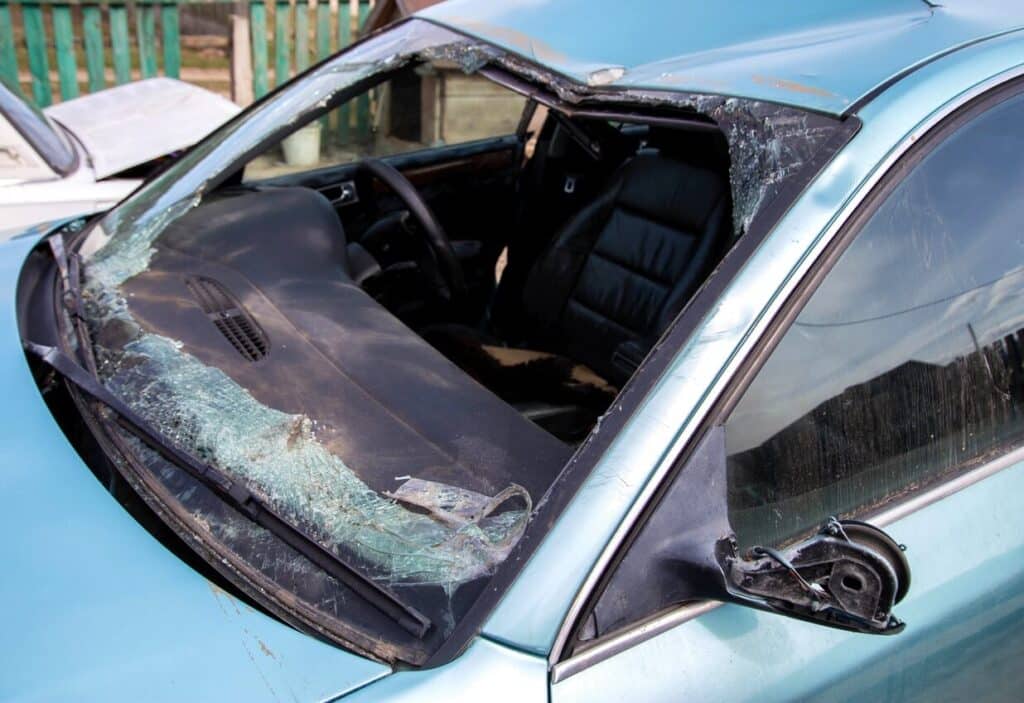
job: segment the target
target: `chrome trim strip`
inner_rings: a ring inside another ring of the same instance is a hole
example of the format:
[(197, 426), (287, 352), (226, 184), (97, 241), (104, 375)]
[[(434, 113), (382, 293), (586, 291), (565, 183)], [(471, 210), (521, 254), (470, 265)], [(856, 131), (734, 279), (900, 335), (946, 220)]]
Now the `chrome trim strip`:
[(555, 665), (551, 671), (551, 684), (558, 683), (602, 660), (612, 657), (638, 644), (654, 637), (681, 624), (719, 607), (722, 603), (715, 601), (705, 601), (687, 604), (645, 622), (633, 628), (611, 637)]
[[(689, 603), (615, 635), (553, 666), (551, 672), (551, 684), (557, 683), (605, 659), (609, 658), (675, 627), (724, 605), (716, 600)], [(991, 476), (1003, 470), (1024, 462), (1024, 445), (1000, 457), (896, 504), (869, 515), (864, 519), (872, 524), (882, 527), (893, 523)]]
[[(978, 83), (935, 111), (906, 135), (872, 171), (814, 244), (774, 298), (755, 321), (748, 333), (713, 383), (711, 388), (670, 447), (598, 558), (572, 603), (557, 634), (548, 658), (549, 670), (553, 672), (561, 664), (568, 665), (569, 661), (561, 662), (561, 656), (575, 622), (608, 564), (696, 430), (733, 378), (741, 365), (825, 249), (896, 162), (927, 133), (952, 113), (983, 94), (1024, 74), (1024, 66), (1018, 66)], [(570, 659), (586, 659), (585, 665), (561, 666), (560, 681), (615, 653), (623, 650), (627, 645), (615, 648), (597, 645)], [(902, 506), (892, 509), (900, 518), (945, 496), (944, 495), (901, 512)], [(644, 630), (645, 624), (616, 636), (615, 640), (625, 641), (632, 633)], [(688, 618), (681, 614), (672, 620), (674, 626), (700, 614), (690, 613)], [(674, 613), (704, 605), (688, 606), (661, 617), (667, 619)], [(970, 484), (966, 483), (950, 492), (955, 492)]]
[(896, 522), (910, 515), (997, 473), (1024, 461), (1024, 446), (1021, 446), (989, 462), (967, 471), (920, 493), (909, 496), (906, 500), (893, 504), (867, 516), (865, 520), (877, 526), (883, 527)]

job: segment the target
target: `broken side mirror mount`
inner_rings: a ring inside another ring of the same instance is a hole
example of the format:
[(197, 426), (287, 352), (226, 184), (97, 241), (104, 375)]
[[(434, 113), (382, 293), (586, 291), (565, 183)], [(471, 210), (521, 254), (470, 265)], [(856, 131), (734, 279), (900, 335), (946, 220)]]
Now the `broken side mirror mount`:
[(910, 572), (903, 546), (898, 544), (883, 531), (866, 523), (831, 518), (816, 535), (783, 551), (765, 547), (753, 547), (743, 559), (737, 553), (734, 538), (719, 542), (719, 562), (723, 571), (729, 600), (837, 628), (868, 634), (898, 634), (906, 625), (892, 613), (893, 606), (901, 600), (909, 588)]
[(910, 585), (910, 571), (903, 547), (881, 530), (866, 523), (830, 518), (814, 536), (784, 548), (756, 547), (741, 555), (729, 516), (727, 460), (724, 427), (717, 425), (708, 429), (674, 478), (669, 481), (622, 555), (613, 574), (596, 599), (590, 616), (579, 621), (578, 640), (595, 639), (678, 605), (708, 600), (739, 604), (822, 625), (866, 634), (897, 634), (905, 627), (891, 610), (906, 594)]

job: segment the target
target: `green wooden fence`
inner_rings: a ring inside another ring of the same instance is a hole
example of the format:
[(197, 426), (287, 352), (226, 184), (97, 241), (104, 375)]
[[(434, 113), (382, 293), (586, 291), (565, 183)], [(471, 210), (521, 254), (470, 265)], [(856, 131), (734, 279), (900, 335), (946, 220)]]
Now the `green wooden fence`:
[[(242, 49), (252, 70), (239, 72), (232, 68), (232, 80), (251, 81), (251, 94), (261, 98), (270, 88), (309, 66), (311, 33), (317, 59), (322, 59), (354, 40), (369, 11), (370, 3), (339, 0), (334, 13), (328, 0), (79, 0), (0, 0), (0, 75), (10, 86), (20, 86), (19, 73), (26, 70), (30, 74), (31, 94), (26, 96), (42, 108), (54, 102), (49, 46), (55, 47), (57, 85), (61, 101), (79, 96), (78, 53), (84, 54), (87, 91), (92, 92), (108, 87), (106, 72), (109, 62), (116, 85), (132, 80), (132, 61), (143, 79), (161, 74), (178, 78), (181, 72), (180, 6), (189, 3), (231, 3), (249, 25), (248, 50)], [(273, 5), (274, 29), (274, 76), (269, 75), (267, 4)], [(15, 30), (15, 7), (21, 12), (21, 32)], [(361, 121), (364, 111), (359, 105), (356, 120)], [(26, 66), (20, 66), (19, 55), (24, 55)], [(24, 51), (19, 53), (19, 34)], [(130, 29), (129, 16), (135, 19)]]

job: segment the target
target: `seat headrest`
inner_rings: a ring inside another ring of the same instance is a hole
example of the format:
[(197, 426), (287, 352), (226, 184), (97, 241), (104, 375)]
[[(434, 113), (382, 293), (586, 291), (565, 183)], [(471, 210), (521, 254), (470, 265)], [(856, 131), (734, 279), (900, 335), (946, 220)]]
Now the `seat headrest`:
[(693, 232), (698, 231), (703, 227), (712, 211), (727, 193), (725, 175), (669, 157), (662, 153), (647, 152), (636, 155), (623, 169), (615, 201), (633, 212), (670, 226)]
[(651, 126), (646, 141), (647, 148), (656, 150), (664, 156), (696, 166), (721, 173), (727, 173), (730, 165), (728, 144), (722, 131), (697, 130), (660, 126)]

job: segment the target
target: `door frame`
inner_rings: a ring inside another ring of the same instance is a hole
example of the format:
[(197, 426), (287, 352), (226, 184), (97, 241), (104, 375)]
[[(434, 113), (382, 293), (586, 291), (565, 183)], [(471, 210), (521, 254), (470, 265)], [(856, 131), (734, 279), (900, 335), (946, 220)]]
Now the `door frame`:
[[(945, 103), (901, 138), (858, 189), (807, 252), (805, 269), (785, 286), (774, 310), (760, 319), (731, 368), (724, 369), (706, 395), (699, 414), (689, 421), (697, 429), (660, 463), (650, 481), (606, 546), (572, 603), (558, 631), (548, 659), (552, 685), (718, 607), (721, 603), (706, 601), (684, 604), (667, 612), (634, 625), (570, 656), (565, 656), (574, 630), (616, 565), (620, 551), (643, 522), (661, 491), (685, 463), (689, 454), (715, 421), (726, 416), (760, 369), (807, 300), (860, 229), (860, 225), (910, 169), (951, 131), (995, 102), (1024, 91), (1024, 66), (1018, 66), (984, 80)], [(951, 476), (945, 480), (863, 516), (877, 526), (885, 526), (1024, 460), (1024, 447), (1020, 447), (985, 464)]]

